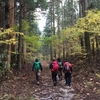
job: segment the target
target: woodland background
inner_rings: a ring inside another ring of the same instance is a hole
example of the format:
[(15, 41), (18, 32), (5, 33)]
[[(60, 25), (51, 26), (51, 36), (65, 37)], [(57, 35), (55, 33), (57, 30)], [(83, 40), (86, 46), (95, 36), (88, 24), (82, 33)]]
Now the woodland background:
[[(4, 81), (4, 77), (8, 78), (8, 73), (12, 73), (13, 69), (20, 70), (24, 67), (24, 64), (28, 62), (33, 62), (34, 58), (38, 58), (41, 60), (46, 60), (50, 61), (54, 55), (57, 58), (61, 58), (64, 62), (67, 58), (71, 61), (77, 61), (82, 62), (80, 61), (84, 60), (89, 63), (95, 61), (95, 65), (100, 59), (100, 0), (48, 0), (50, 1), (44, 0), (0, 0), (0, 82)], [(38, 25), (38, 15), (35, 13), (41, 13), (46, 19), (46, 24), (43, 32), (40, 31)], [(100, 73), (98, 73), (98, 77), (100, 77)], [(42, 9), (38, 11), (37, 9)]]

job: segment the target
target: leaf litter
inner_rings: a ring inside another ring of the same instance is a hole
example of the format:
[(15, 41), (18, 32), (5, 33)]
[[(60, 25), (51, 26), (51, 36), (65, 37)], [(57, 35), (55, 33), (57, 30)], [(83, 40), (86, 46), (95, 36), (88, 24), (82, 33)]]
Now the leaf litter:
[[(41, 78), (41, 83), (40, 85), (36, 85), (35, 75), (33, 71), (32, 73), (31, 66), (32, 68), (32, 63), (29, 63), (24, 66), (26, 67), (22, 69), (24, 70), (18, 71), (14, 71), (14, 75), (13, 77), (8, 79), (9, 80), (4, 80), (0, 85), (0, 100), (100, 100), (100, 80), (99, 76), (100, 74), (97, 70), (97, 72), (93, 71), (89, 68), (85, 70), (85, 69), (81, 63), (75, 63), (73, 67), (72, 82), (72, 86), (73, 87), (69, 88), (64, 85), (65, 84), (64, 77), (62, 81), (58, 81), (57, 87), (56, 85), (55, 88), (52, 84), (50, 69), (48, 67), (49, 64), (44, 61), (45, 62), (42, 62), (44, 68), (43, 69), (42, 75)], [(87, 65), (90, 66), (92, 65)]]

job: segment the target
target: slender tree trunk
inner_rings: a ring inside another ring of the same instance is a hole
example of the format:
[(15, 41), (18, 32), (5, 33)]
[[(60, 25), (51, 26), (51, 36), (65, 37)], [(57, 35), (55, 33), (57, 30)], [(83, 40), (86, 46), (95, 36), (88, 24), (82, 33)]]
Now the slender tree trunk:
[[(65, 22), (66, 18), (65, 13), (65, 9), (63, 9), (63, 18), (62, 16), (63, 20), (62, 18), (63, 22), (63, 26), (62, 26), (64, 30), (66, 27), (66, 23)], [(65, 55), (66, 57), (65, 52), (66, 52), (65, 49), (65, 39), (63, 42), (63, 62), (65, 59)], [(65, 6), (64, 5), (64, 7), (65, 7)]]
[(82, 15), (82, 7), (81, 0), (79, 0), (79, 16), (81, 19)]
[(7, 70), (10, 71), (11, 61), (11, 44), (8, 44), (7, 47), (8, 47), (7, 50)]
[(10, 1), (10, 9), (9, 22), (9, 27), (13, 27), (12, 26), (14, 23), (14, 0), (10, 0), (9, 3)]
[(86, 51), (89, 52), (90, 52), (91, 48), (90, 50), (90, 36), (88, 32), (85, 32), (84, 37), (85, 37), (85, 41)]
[[(57, 29), (58, 39), (60, 40), (60, 14), (59, 12), (60, 6), (59, 8), (60, 3), (59, 0), (57, 0)], [(60, 46), (60, 41), (59, 40), (58, 53), (58, 57), (60, 58), (61, 51)]]
[[(90, 36), (88, 32), (85, 32), (84, 35), (85, 45), (88, 58), (92, 58), (91, 57), (91, 53), (90, 40)], [(87, 10), (89, 2), (87, 1), (89, 0), (79, 0), (79, 3), (80, 7), (79, 5), (80, 9), (80, 17), (84, 17), (86, 15), (85, 12)], [(89, 60), (90, 59), (88, 59), (88, 60)]]
[[(24, 66), (25, 62), (24, 64), (25, 60), (24, 58), (26, 58), (26, 43), (23, 39), (22, 41), (22, 49), (23, 55), (22, 53), (23, 57), (22, 61), (22, 65), (24, 68)], [(26, 19), (26, 4), (24, 2), (23, 7), (23, 12), (22, 10), (23, 19)]]
[(73, 0), (71, 0), (71, 25), (75, 24), (74, 23), (74, 15), (73, 12), (74, 14), (73, 7)]
[[(10, 9), (9, 14), (9, 27), (13, 27), (12, 26), (14, 22), (14, 0), (9, 0)], [(10, 70), (11, 62), (11, 44), (8, 44), (8, 47), (7, 51), (8, 49), (7, 56), (8, 56), (7, 59), (7, 65), (8, 63), (7, 69)], [(8, 40), (9, 39), (12, 37), (10, 33), (8, 36)]]
[[(62, 10), (62, 29), (64, 29), (64, 6), (62, 4), (63, 9)], [(64, 41), (64, 39), (62, 44), (63, 46), (62, 50), (63, 56), (63, 62), (65, 59), (65, 51), (64, 44), (65, 46)], [(64, 38), (64, 37), (63, 36), (63, 38)]]
[(95, 53), (94, 42), (94, 38), (92, 41), (92, 55), (94, 59)]
[(90, 36), (88, 32), (86, 32), (84, 33), (85, 43), (86, 50), (87, 54), (88, 60), (89, 62), (91, 58), (91, 53), (90, 40)]
[[(53, 15), (52, 15), (53, 27), (53, 35), (55, 35), (55, 11), (54, 6), (55, 8), (55, 2), (56, 1), (52, 0), (52, 9)], [(54, 44), (53, 51), (54, 57), (56, 57), (56, 49)]]
[[(53, 5), (53, 1), (51, 0), (51, 6), (50, 10), (51, 18), (51, 38), (53, 35), (53, 26), (52, 24), (53, 20), (53, 16), (52, 18), (53, 14), (53, 10), (52, 12)], [(53, 57), (53, 49), (52, 42), (54, 41), (51, 41), (50, 48), (50, 57), (51, 61)]]
[(5, 3), (2, 3), (0, 7), (0, 27), (4, 28), (5, 24), (4, 21), (5, 23)]
[[(19, 35), (18, 42), (18, 54), (19, 52), (18, 57), (18, 68), (21, 69), (21, 65), (22, 55), (22, 37), (23, 36)], [(19, 22), (19, 32), (22, 32), (22, 0), (20, 0), (20, 9)]]
[(96, 51), (98, 54), (98, 46), (99, 48), (98, 40), (98, 36), (95, 36), (96, 44)]
[(84, 44), (83, 37), (81, 36), (79, 37), (81, 46), (81, 52), (84, 52)]

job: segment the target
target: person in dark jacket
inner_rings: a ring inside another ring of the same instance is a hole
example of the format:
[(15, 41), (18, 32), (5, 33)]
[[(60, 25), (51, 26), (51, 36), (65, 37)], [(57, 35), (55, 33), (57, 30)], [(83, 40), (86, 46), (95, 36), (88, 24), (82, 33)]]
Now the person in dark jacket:
[(58, 67), (58, 64), (55, 58), (55, 56), (49, 66), (50, 70), (51, 68), (51, 73), (53, 84), (55, 87), (57, 83), (57, 78), (58, 68), (57, 71), (55, 71), (53, 70), (54, 64), (54, 63), (57, 64)]
[(64, 73), (65, 82), (66, 81), (65, 85), (69, 86), (70, 88), (71, 82), (71, 78), (72, 68), (72, 64), (67, 61), (64, 63), (63, 71)]
[(59, 67), (58, 72), (58, 76), (59, 80), (62, 80), (62, 76), (63, 64), (60, 58), (57, 59), (57, 60)]
[(35, 63), (34, 61), (32, 68), (32, 71), (36, 71), (35, 72), (36, 77), (37, 85), (39, 85), (39, 77), (41, 73), (42, 69), (42, 66), (38, 59), (35, 59)]

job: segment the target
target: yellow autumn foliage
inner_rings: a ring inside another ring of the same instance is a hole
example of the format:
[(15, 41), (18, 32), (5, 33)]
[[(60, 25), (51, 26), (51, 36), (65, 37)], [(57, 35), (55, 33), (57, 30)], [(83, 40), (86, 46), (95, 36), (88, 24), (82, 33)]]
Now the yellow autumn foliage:
[(55, 47), (57, 51), (58, 50), (60, 46), (60, 49), (64, 48), (63, 47), (64, 45), (67, 51), (72, 53), (75, 52), (81, 52), (81, 48), (82, 50), (80, 43), (79, 36), (83, 36), (84, 34), (84, 32), (88, 32), (90, 35), (91, 33), (94, 38), (94, 35), (100, 35), (100, 11), (99, 11), (96, 9), (93, 10), (89, 11), (86, 12), (86, 16), (82, 18), (79, 18), (73, 26), (67, 27), (67, 28), (62, 30), (61, 32), (62, 33), (58, 35), (58, 38), (57, 35), (55, 35), (51, 37), (45, 39), (45, 40), (47, 44), (51, 44), (51, 42), (53, 47), (54, 45), (54, 49)]
[(17, 42), (17, 40), (16, 35), (20, 35), (19, 34), (23, 36), (25, 35), (21, 32), (16, 32), (12, 29), (14, 28), (5, 29), (1, 28), (0, 31), (0, 44), (4, 43), (7, 44), (12, 44), (10, 43), (16, 44)]
[(81, 18), (79, 18), (75, 25), (75, 28), (80, 28), (78, 29), (82, 30), (86, 32), (93, 33), (100, 33), (100, 11), (97, 10), (97, 9), (93, 9), (95, 10), (87, 11), (87, 15), (85, 17)]

